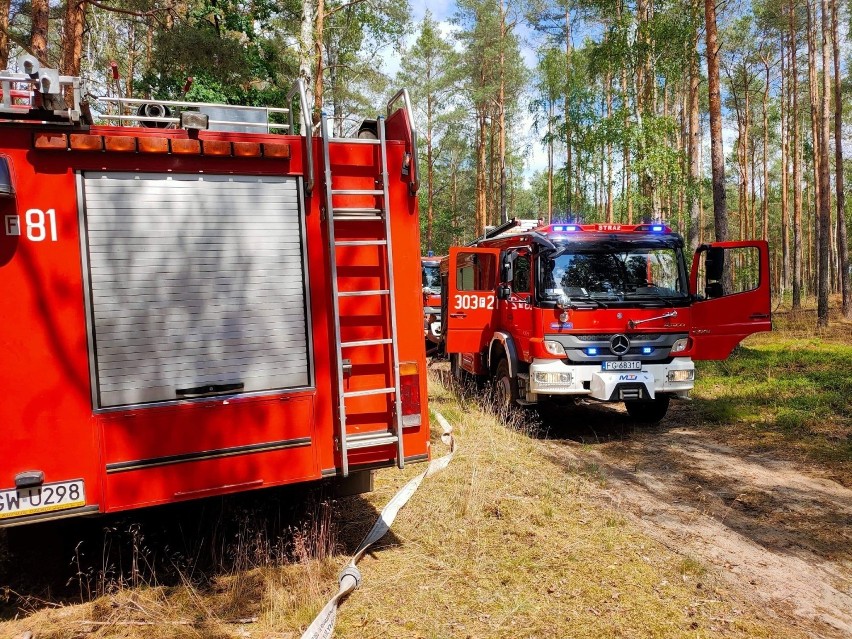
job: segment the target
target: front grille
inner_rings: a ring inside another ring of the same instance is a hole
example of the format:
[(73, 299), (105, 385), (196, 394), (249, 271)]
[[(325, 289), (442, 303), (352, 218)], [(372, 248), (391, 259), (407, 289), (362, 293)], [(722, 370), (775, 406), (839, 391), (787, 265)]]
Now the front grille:
[[(571, 335), (579, 341), (586, 342), (593, 342), (608, 341), (616, 334), (576, 334), (578, 335)], [(657, 340), (662, 334), (638, 334), (626, 333), (628, 337), (631, 341), (650, 341)]]

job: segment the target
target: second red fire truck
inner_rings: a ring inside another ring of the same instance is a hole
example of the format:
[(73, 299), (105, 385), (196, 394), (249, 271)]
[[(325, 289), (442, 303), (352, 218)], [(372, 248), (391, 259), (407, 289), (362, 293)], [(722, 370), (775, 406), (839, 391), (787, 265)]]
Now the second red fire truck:
[(467, 373), (492, 380), (499, 403), (531, 405), (582, 397), (606, 402), (624, 402), (629, 415), (638, 421), (657, 422), (665, 416), (671, 399), (687, 397), (695, 382), (695, 360), (726, 359), (740, 341), (752, 333), (771, 330), (769, 254), (766, 241), (713, 243), (699, 247), (688, 270), (684, 241), (664, 224), (550, 224), (525, 231), (515, 219), (470, 246), (452, 248), (443, 263), (443, 342), (456, 375)]

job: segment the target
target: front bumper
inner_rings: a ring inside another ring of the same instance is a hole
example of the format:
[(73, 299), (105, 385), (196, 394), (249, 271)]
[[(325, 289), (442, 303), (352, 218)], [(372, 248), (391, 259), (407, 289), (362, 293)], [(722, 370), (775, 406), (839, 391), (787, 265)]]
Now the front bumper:
[[(587, 396), (604, 401), (619, 401), (635, 399), (653, 399), (658, 392), (686, 398), (694, 386), (694, 364), (689, 357), (676, 357), (668, 364), (643, 364), (641, 371), (602, 371), (600, 365), (571, 365), (562, 360), (536, 359), (530, 364), (527, 401), (536, 401), (538, 394)], [(684, 377), (690, 378), (683, 381), (669, 381)]]

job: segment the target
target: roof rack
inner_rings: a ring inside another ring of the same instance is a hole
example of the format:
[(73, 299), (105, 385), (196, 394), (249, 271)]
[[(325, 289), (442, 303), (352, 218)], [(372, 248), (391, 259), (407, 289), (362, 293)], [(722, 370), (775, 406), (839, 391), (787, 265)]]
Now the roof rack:
[(181, 112), (199, 112), (208, 115), (208, 123), (211, 129), (230, 130), (243, 127), (258, 132), (272, 133), (278, 130), (289, 131), (291, 124), (271, 122), (270, 116), (274, 114), (289, 116), (290, 108), (244, 106), (221, 103), (131, 98), (99, 96), (96, 100), (107, 105), (116, 105), (118, 113), (98, 113), (96, 117), (103, 120), (114, 121), (122, 125), (130, 122), (134, 126), (158, 128), (177, 128), (181, 123)]
[[(79, 77), (62, 75), (55, 69), (42, 68), (39, 63), (33, 56), (26, 55), (18, 58), (18, 64), (25, 72), (0, 71), (0, 120), (29, 120), (76, 124), (80, 121), (81, 82)], [(73, 103), (69, 106), (66, 102), (66, 96), (69, 92)]]

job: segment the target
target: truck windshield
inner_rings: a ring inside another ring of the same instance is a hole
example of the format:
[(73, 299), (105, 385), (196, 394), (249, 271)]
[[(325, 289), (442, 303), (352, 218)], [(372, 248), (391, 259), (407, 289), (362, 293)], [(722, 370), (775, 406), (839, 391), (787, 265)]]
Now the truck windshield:
[(685, 271), (677, 249), (670, 247), (608, 247), (591, 250), (581, 247), (558, 251), (553, 257), (543, 256), (539, 263), (541, 289), (546, 297), (555, 297), (563, 294), (571, 298), (614, 299), (684, 299), (687, 295), (687, 281)]
[(440, 279), (439, 265), (423, 265), (422, 270), (422, 286), (430, 288), (437, 293), (440, 289), (441, 286)]

